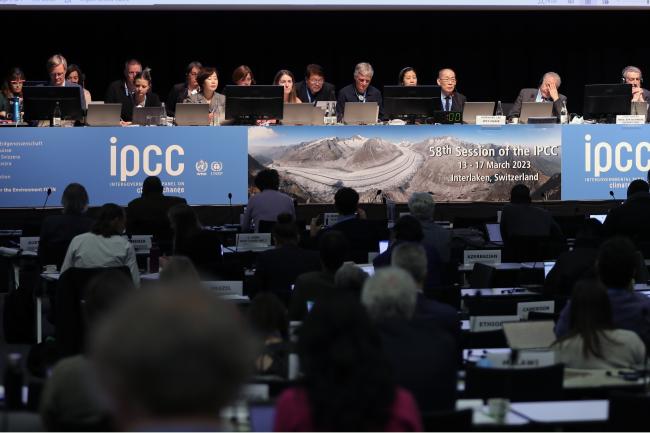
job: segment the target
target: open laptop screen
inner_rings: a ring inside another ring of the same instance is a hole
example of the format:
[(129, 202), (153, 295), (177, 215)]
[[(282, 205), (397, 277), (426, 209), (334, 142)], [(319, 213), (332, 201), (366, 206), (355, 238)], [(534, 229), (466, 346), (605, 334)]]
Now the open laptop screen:
[(495, 243), (503, 243), (503, 241), (500, 230), (500, 224), (493, 223), (489, 223), (487, 224), (486, 225), (486, 229), (488, 236), (490, 242)]

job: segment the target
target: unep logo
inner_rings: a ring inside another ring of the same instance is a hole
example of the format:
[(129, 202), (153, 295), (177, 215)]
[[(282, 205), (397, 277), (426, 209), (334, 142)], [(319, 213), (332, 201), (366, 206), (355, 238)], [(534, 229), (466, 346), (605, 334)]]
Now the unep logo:
[(213, 161), (211, 164), (211, 171), (216, 172), (221, 172), (223, 169), (223, 164), (219, 161)]
[(208, 168), (208, 162), (204, 160), (200, 160), (196, 162), (195, 167), (195, 168), (198, 174), (207, 172)]

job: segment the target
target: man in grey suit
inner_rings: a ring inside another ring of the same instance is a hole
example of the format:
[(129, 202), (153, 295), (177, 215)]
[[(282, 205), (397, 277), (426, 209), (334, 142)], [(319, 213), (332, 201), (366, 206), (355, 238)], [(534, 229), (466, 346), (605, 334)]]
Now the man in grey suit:
[(562, 106), (567, 100), (566, 96), (559, 94), (558, 90), (561, 84), (561, 78), (556, 72), (547, 72), (543, 76), (538, 89), (530, 88), (526, 88), (521, 90), (509, 114), (509, 117), (520, 117), (523, 102), (553, 102), (553, 115), (559, 117), (561, 112)]
[(623, 69), (622, 74), (622, 82), (626, 84), (632, 84), (632, 102), (650, 102), (650, 91), (640, 86), (643, 81), (642, 72), (638, 67), (632, 66), (628, 66)]
[(455, 72), (451, 69), (445, 68), (440, 70), (438, 74), (437, 83), (441, 88), (441, 102), (440, 109), (443, 111), (447, 111), (462, 112), (466, 101), (466, 97), (458, 92), (456, 90), (457, 81)]

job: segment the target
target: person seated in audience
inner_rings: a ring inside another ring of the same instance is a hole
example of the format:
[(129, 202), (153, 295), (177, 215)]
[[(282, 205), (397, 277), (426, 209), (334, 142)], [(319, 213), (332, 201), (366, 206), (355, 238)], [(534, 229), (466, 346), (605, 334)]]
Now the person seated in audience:
[(97, 218), (90, 232), (78, 235), (73, 238), (68, 249), (61, 267), (61, 274), (70, 268), (85, 268), (118, 267), (125, 266), (129, 268), (135, 287), (139, 286), (140, 280), (134, 247), (126, 238), (121, 236), (125, 230), (126, 218), (123, 208), (113, 203), (107, 203), (100, 208)]
[(650, 218), (650, 190), (647, 182), (640, 179), (636, 179), (629, 184), (627, 191), (627, 200), (622, 204), (615, 208), (610, 209), (604, 222), (603, 227), (605, 236), (625, 236), (632, 240), (640, 247), (645, 243), (650, 243), (650, 230), (648, 227), (648, 218)]
[(260, 221), (277, 221), (279, 214), (288, 213), (295, 218), (295, 212), (294, 203), (291, 197), (286, 194), (279, 191), (280, 181), (279, 173), (273, 169), (264, 169), (257, 173), (254, 180), (255, 185), (261, 192), (250, 197), (244, 213), (242, 228), (242, 232), (247, 232), (253, 230), (259, 232)]
[(72, 83), (80, 85), (82, 87), (85, 101), (86, 105), (82, 108), (86, 109), (88, 104), (92, 101), (92, 97), (90, 92), (86, 89), (85, 84), (85, 74), (81, 70), (79, 66), (75, 64), (71, 64), (67, 67), (65, 79)]
[[(634, 246), (630, 240), (620, 237), (614, 237), (603, 243), (599, 251), (597, 262), (597, 269), (600, 280), (606, 287), (612, 310), (614, 327), (625, 329), (636, 332), (648, 348), (650, 341), (650, 322), (647, 315), (650, 310), (650, 299), (642, 294), (634, 292), (633, 285), (638, 259), (637, 253)], [(570, 316), (571, 312), (571, 300), (562, 311), (555, 328), (555, 333), (558, 338), (566, 336), (571, 330)]]
[(254, 298), (248, 310), (248, 319), (254, 332), (263, 343), (263, 348), (255, 362), (255, 369), (258, 374), (279, 376), (284, 378), (288, 378), (288, 356), (289, 352), (288, 331), (289, 325), (287, 309), (283, 303), (271, 292), (258, 293)]
[(179, 83), (174, 85), (167, 96), (166, 103), (167, 114), (170, 116), (174, 116), (177, 103), (182, 102), (190, 96), (196, 94), (200, 91), (200, 87), (197, 78), (202, 67), (201, 63), (197, 61), (193, 61), (188, 64), (185, 74), (186, 78), (186, 82)]
[(410, 214), (420, 222), (424, 237), (421, 243), (426, 246), (435, 248), (442, 262), (447, 264), (450, 260), (451, 242), (451, 231), (446, 229), (435, 223), (434, 219), (435, 207), (435, 203), (431, 194), (423, 192), (417, 192), (412, 194), (408, 201), (408, 206)]
[(135, 76), (143, 71), (141, 63), (135, 59), (131, 59), (125, 62), (123, 74), (125, 78), (112, 82), (107, 88), (104, 99), (104, 103), (121, 103), (123, 106), (131, 100), (131, 97), (135, 91)]
[(304, 375), (300, 385), (285, 390), (277, 400), (273, 431), (422, 431), (422, 424), (416, 402), (408, 391), (396, 385), (389, 363), (382, 350), (380, 337), (363, 307), (350, 296), (323, 300), (316, 303), (302, 325), (297, 346), (301, 369)]
[(67, 65), (67, 60), (60, 54), (55, 54), (48, 59), (46, 66), (49, 77), (49, 86), (68, 87), (80, 87), (80, 98), (81, 108), (85, 110), (86, 106), (87, 106), (83, 90), (79, 84), (74, 83), (66, 79)]
[[(115, 429), (110, 408), (105, 400), (100, 398), (95, 377), (86, 353), (63, 358), (55, 365), (45, 383), (40, 402), (40, 412), (43, 423), (48, 431), (110, 431)], [(86, 324), (91, 334), (95, 326), (131, 294), (135, 289), (131, 280), (122, 272), (115, 270), (107, 270), (93, 278), (87, 286), (85, 293), (85, 301), (82, 306)]]
[(159, 276), (160, 283), (167, 287), (177, 287), (180, 289), (184, 289), (187, 287), (198, 287), (202, 283), (198, 272), (190, 259), (184, 256), (180, 256), (176, 255), (169, 258), (165, 257), (160, 257), (161, 265)]
[(218, 233), (213, 231), (204, 229), (200, 223), (196, 214), (192, 208), (185, 204), (178, 204), (170, 208), (168, 213), (173, 233), (173, 254), (178, 255), (185, 256), (191, 260), (201, 276), (213, 277), (219, 274), (222, 261), (221, 239)]
[(254, 351), (252, 336), (233, 305), (226, 303), (207, 290), (191, 287), (186, 290), (172, 290), (161, 286), (158, 290), (139, 291), (132, 296), (101, 323), (92, 339), (91, 358), (100, 386), (106, 391), (109, 403), (114, 408), (117, 429), (124, 431), (217, 431), (234, 429), (223, 424), (220, 415), (223, 408), (238, 398), (242, 386), (249, 376), (253, 365)]
[(340, 291), (336, 288), (334, 277), (337, 271), (342, 265), (348, 253), (350, 245), (344, 235), (336, 230), (331, 230), (319, 238), (319, 251), (322, 270), (304, 273), (297, 278), (291, 297), (289, 305), (289, 316), (290, 320), (302, 321), (313, 304), (330, 297), (340, 295)]
[[(394, 249), (400, 245), (407, 243), (414, 243), (421, 245), (424, 235), (420, 223), (412, 216), (406, 215), (399, 218), (392, 230), (392, 238), (388, 249), (374, 258), (373, 263), (375, 268), (385, 267), (390, 265)], [(424, 285), (427, 289), (432, 289), (439, 286), (441, 282), (442, 267), (440, 258), (434, 248), (429, 247), (425, 248), (427, 269), (426, 278)]]
[(353, 263), (347, 262), (340, 267), (335, 274), (334, 281), (336, 289), (341, 292), (351, 294), (355, 299), (360, 300), (362, 288), (369, 275), (362, 269)]
[(540, 82), (539, 88), (525, 88), (521, 90), (508, 116), (511, 117), (520, 117), (523, 102), (553, 102), (553, 107), (552, 112), (553, 116), (559, 117), (563, 106), (567, 101), (567, 97), (559, 93), (559, 89), (561, 84), (561, 79), (558, 73), (552, 72), (546, 72), (543, 76)]
[(38, 250), (39, 262), (43, 265), (54, 264), (60, 269), (71, 241), (75, 236), (90, 231), (93, 225), (93, 220), (86, 215), (89, 199), (86, 189), (80, 183), (70, 183), (64, 190), (61, 199), (61, 204), (63, 208), (61, 215), (52, 215), (45, 218), (42, 223)]
[(122, 104), (122, 109), (121, 116), (123, 124), (127, 125), (131, 124), (135, 108), (142, 107), (161, 107), (161, 102), (157, 94), (152, 92), (152, 81), (149, 67), (142, 72), (135, 75), (134, 82), (134, 91), (128, 100), (128, 101)]
[(295, 84), (297, 95), (300, 100), (304, 102), (314, 104), (318, 101), (336, 101), (335, 86), (332, 84), (325, 81), (325, 75), (324, 70), (320, 65), (314, 64), (309, 64), (306, 68), (304, 81), (299, 82)]
[(26, 80), (24, 72), (20, 68), (16, 67), (10, 69), (5, 78), (0, 89), (0, 119), (7, 119), (14, 120), (13, 115), (11, 101), (13, 98), (18, 97), (22, 113), (23, 95), (23, 84)]
[(600, 281), (593, 279), (579, 281), (573, 288), (569, 310), (569, 332), (552, 344), (556, 352), (556, 361), (564, 364), (569, 368), (592, 369), (642, 369), (644, 364), (646, 350), (643, 342), (635, 332), (624, 329), (617, 329), (613, 321), (612, 308), (607, 290)]
[(566, 296), (570, 296), (573, 287), (577, 281), (586, 278), (596, 278), (596, 270), (595, 266), (599, 247), (602, 242), (602, 223), (596, 219), (592, 218), (586, 220), (578, 230), (574, 247), (571, 251), (567, 251), (560, 254), (553, 267), (545, 278), (544, 283), (544, 294), (551, 296), (557, 295)]
[(451, 68), (445, 68), (438, 71), (437, 83), (441, 88), (441, 102), (440, 109), (443, 111), (447, 111), (462, 112), (467, 98), (462, 94), (458, 92), (456, 88), (457, 84), (456, 74)]
[(339, 121), (343, 119), (344, 115), (346, 102), (377, 102), (379, 109), (378, 118), (383, 119), (384, 115), (382, 94), (378, 89), (370, 85), (374, 74), (372, 66), (368, 63), (360, 63), (356, 65), (354, 73), (354, 83), (347, 86), (341, 89), (338, 95), (336, 107), (337, 116)]
[(171, 228), (168, 216), (169, 209), (178, 204), (187, 204), (186, 200), (181, 197), (163, 195), (163, 186), (159, 177), (155, 176), (149, 176), (143, 181), (141, 197), (135, 199), (129, 202), (126, 209), (127, 221), (127, 225), (126, 229), (129, 234), (136, 234), (153, 235), (153, 240), (158, 243), (163, 252), (171, 252), (171, 243), (172, 237)]
[(397, 383), (411, 392), (415, 398), (421, 411), (426, 412), (434, 411), (453, 410), (455, 406), (458, 364), (457, 347), (453, 337), (432, 322), (412, 321), (417, 301), (417, 284), (405, 270), (390, 267), (379, 270), (364, 283), (361, 299), (371, 318), (377, 325), (381, 337), (383, 350), (393, 369)]
[(225, 118), (225, 111), (226, 97), (216, 91), (219, 83), (218, 76), (218, 71), (213, 67), (203, 67), (200, 71), (197, 80), (200, 87), (200, 92), (187, 96), (183, 102), (188, 103), (196, 103), (209, 104), (209, 118), (212, 123), (214, 117), (216, 117), (218, 123), (222, 123)]
[(405, 67), (399, 72), (398, 79), (398, 85), (405, 86), (417, 86), (418, 84), (417, 78), (417, 74), (414, 68), (410, 67)]
[(302, 103), (301, 99), (297, 95), (296, 89), (294, 85), (294, 76), (292, 72), (284, 69), (277, 72), (273, 81), (273, 85), (279, 85), (283, 86), (284, 90), (284, 103)]
[(255, 287), (257, 291), (270, 291), (277, 295), (287, 306), (291, 293), (291, 287), (299, 275), (313, 271), (317, 271), (321, 268), (319, 256), (316, 251), (304, 249), (298, 246), (300, 235), (299, 230), (291, 215), (285, 213), (279, 215), (277, 221), (272, 230), (272, 236), (276, 248), (258, 254), (255, 270)]
[(235, 85), (239, 85), (248, 86), (256, 84), (251, 68), (245, 65), (241, 65), (235, 69), (232, 74), (232, 81)]
[(632, 85), (632, 102), (650, 102), (650, 91), (646, 89), (641, 87), (641, 85), (643, 82), (642, 71), (638, 67), (634, 66), (628, 66), (623, 69), (622, 73), (623, 83)]
[(435, 323), (450, 334), (459, 343), (461, 327), (457, 311), (451, 306), (426, 297), (423, 291), (427, 280), (428, 266), (428, 261), (426, 252), (424, 246), (414, 243), (402, 243), (394, 248), (391, 260), (391, 266), (405, 270), (414, 280), (416, 284), (417, 294), (414, 316), (416, 319), (429, 320)]

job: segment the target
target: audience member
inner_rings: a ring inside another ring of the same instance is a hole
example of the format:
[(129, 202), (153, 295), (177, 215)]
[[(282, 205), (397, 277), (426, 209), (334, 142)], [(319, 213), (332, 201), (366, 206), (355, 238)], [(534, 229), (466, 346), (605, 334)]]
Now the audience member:
[(301, 103), (302, 101), (297, 95), (296, 89), (294, 85), (295, 80), (292, 72), (284, 69), (279, 71), (275, 76), (273, 83), (275, 85), (279, 85), (283, 86), (284, 92), (284, 103)]
[(457, 378), (458, 360), (456, 343), (450, 335), (431, 322), (412, 321), (417, 301), (417, 284), (405, 270), (391, 267), (379, 270), (364, 284), (361, 300), (371, 318), (376, 322), (382, 341), (383, 350), (391, 364), (398, 384), (409, 390), (415, 397), (419, 407), (423, 412), (447, 410), (453, 410), (455, 405)]
[(161, 102), (157, 94), (151, 91), (153, 85), (149, 68), (146, 69), (134, 77), (134, 90), (128, 100), (122, 104), (122, 110), (121, 114), (122, 120), (128, 124), (132, 121), (135, 108), (142, 107), (161, 107)]
[(625, 236), (634, 241), (640, 248), (646, 243), (650, 243), (650, 230), (648, 227), (648, 221), (650, 217), (650, 197), (649, 186), (647, 182), (640, 179), (636, 179), (629, 184), (627, 191), (627, 200), (618, 207), (610, 209), (604, 222), (603, 227), (606, 236)]
[(14, 120), (13, 116), (11, 100), (16, 97), (19, 97), (20, 109), (22, 113), (23, 95), (23, 84), (26, 78), (24, 72), (19, 68), (15, 67), (10, 69), (5, 78), (0, 89), (0, 119), (7, 119)]
[(104, 100), (105, 103), (120, 103), (123, 105), (129, 102), (135, 90), (135, 76), (142, 72), (142, 66), (140, 62), (134, 58), (125, 62), (123, 74), (125, 78), (112, 82), (107, 89)]
[(346, 102), (377, 102), (379, 109), (378, 118), (384, 119), (383, 101), (381, 93), (378, 89), (370, 85), (374, 74), (372, 66), (368, 63), (360, 63), (356, 65), (354, 73), (354, 83), (342, 88), (339, 93), (336, 106), (336, 110), (339, 121), (343, 119)]
[(422, 192), (416, 192), (411, 195), (408, 202), (408, 207), (411, 215), (420, 222), (424, 236), (422, 242), (425, 246), (435, 248), (442, 262), (447, 264), (450, 260), (451, 240), (451, 231), (446, 229), (435, 223), (434, 219), (435, 207), (435, 203), (431, 194)]
[[(627, 238), (615, 237), (604, 242), (599, 251), (597, 262), (597, 270), (600, 279), (607, 289), (607, 293), (611, 304), (614, 327), (635, 331), (647, 346), (650, 344), (650, 322), (647, 315), (650, 310), (650, 299), (642, 294), (634, 292), (633, 284), (638, 258), (634, 245)], [(555, 332), (559, 339), (570, 333), (571, 300), (563, 309), (556, 325)]]
[(417, 74), (414, 68), (410, 67), (404, 67), (400, 72), (398, 76), (398, 85), (405, 86), (417, 86), (418, 84), (417, 78)]
[(248, 316), (252, 329), (263, 342), (263, 348), (255, 362), (255, 370), (259, 374), (280, 376), (284, 378), (288, 377), (288, 356), (289, 352), (288, 333), (289, 326), (287, 308), (273, 293), (265, 292), (255, 296), (248, 310)]
[(163, 288), (136, 293), (129, 301), (120, 306), (101, 324), (92, 341), (91, 358), (96, 368), (99, 382), (107, 391), (116, 416), (117, 427), (124, 431), (209, 431), (230, 430), (220, 420), (221, 410), (237, 396), (253, 364), (253, 350), (251, 336), (234, 307), (223, 302), (211, 292), (194, 288), (181, 291)]
[(61, 274), (70, 268), (85, 268), (118, 267), (125, 266), (129, 268), (135, 286), (139, 286), (140, 282), (139, 273), (134, 248), (127, 239), (121, 236), (125, 229), (126, 218), (123, 208), (113, 203), (106, 203), (100, 209), (97, 218), (90, 232), (78, 235), (73, 238), (68, 249), (61, 267)]
[(277, 221), (278, 214), (287, 213), (295, 217), (295, 210), (293, 201), (290, 196), (278, 191), (280, 184), (280, 180), (279, 173), (273, 169), (264, 169), (256, 174), (254, 183), (261, 192), (250, 197), (244, 213), (242, 228), (243, 232), (251, 231), (251, 224), (254, 228), (254, 231), (259, 231), (259, 226), (261, 221)]
[(538, 89), (530, 88), (525, 88), (521, 90), (509, 114), (509, 117), (520, 117), (523, 102), (553, 102), (553, 116), (559, 117), (564, 103), (565, 105), (567, 101), (567, 97), (559, 93), (558, 90), (561, 84), (561, 78), (556, 72), (546, 72), (543, 76)]
[(167, 287), (176, 287), (180, 289), (184, 289), (188, 287), (199, 287), (201, 283), (201, 280), (198, 272), (190, 259), (184, 256), (179, 256), (177, 255), (170, 258), (162, 257), (160, 258), (162, 263), (159, 278), (160, 283)]
[(75, 64), (71, 64), (67, 67), (65, 79), (72, 83), (77, 84), (82, 87), (84, 98), (86, 105), (82, 108), (86, 109), (88, 104), (92, 101), (92, 97), (90, 92), (86, 89), (85, 84), (85, 74), (81, 70), (79, 66)]
[(300, 330), (298, 345), (301, 369), (304, 374), (302, 384), (284, 391), (277, 400), (274, 431), (422, 431), (422, 425), (416, 403), (409, 392), (396, 386), (388, 361), (382, 351), (380, 338), (363, 307), (353, 299), (344, 297), (317, 302)]
[(163, 186), (159, 177), (155, 176), (149, 176), (143, 180), (141, 197), (134, 199), (128, 203), (126, 210), (127, 220), (127, 232), (130, 234), (148, 234), (153, 235), (154, 241), (158, 242), (164, 252), (171, 252), (170, 246), (172, 237), (171, 228), (168, 216), (169, 209), (178, 204), (187, 204), (184, 198), (173, 196), (168, 196), (163, 194)]
[(640, 87), (643, 82), (642, 72), (638, 67), (634, 66), (628, 66), (623, 69), (622, 74), (622, 78), (624, 83), (632, 85), (632, 102), (650, 102), (650, 93), (647, 89)]
[(38, 251), (39, 260), (42, 265), (54, 264), (60, 269), (71, 241), (75, 236), (90, 231), (94, 221), (86, 215), (89, 199), (86, 190), (80, 183), (70, 183), (64, 190), (61, 199), (63, 209), (61, 215), (52, 215), (45, 218), (42, 223)]
[(209, 108), (209, 118), (212, 123), (214, 116), (217, 123), (222, 123), (225, 118), (225, 111), (226, 97), (217, 92), (218, 84), (218, 71), (212, 67), (204, 67), (200, 70), (197, 80), (200, 87), (200, 92), (196, 93), (187, 96), (184, 101), (186, 103), (197, 103), (208, 104)]
[(234, 70), (232, 76), (232, 80), (234, 84), (248, 86), (256, 84), (251, 68), (245, 65), (241, 65)]
[(369, 275), (362, 269), (353, 263), (348, 262), (343, 264), (337, 271), (334, 278), (335, 286), (338, 291), (352, 295), (355, 299), (360, 300), (362, 288)]
[(304, 81), (299, 82), (295, 84), (297, 95), (300, 100), (304, 102), (314, 104), (319, 101), (336, 101), (335, 86), (332, 84), (325, 81), (325, 75), (324, 70), (320, 65), (314, 64), (309, 64), (306, 68)]
[(642, 341), (635, 332), (624, 329), (617, 329), (613, 321), (612, 309), (606, 288), (597, 280), (580, 280), (573, 289), (569, 311), (569, 328), (568, 333), (554, 343), (557, 358), (557, 362), (561, 362), (569, 368), (592, 369), (640, 369), (644, 367), (645, 353), (645, 347)]
[(166, 107), (168, 115), (173, 116), (175, 115), (176, 104), (199, 92), (200, 88), (197, 78), (202, 67), (201, 63), (197, 61), (193, 61), (188, 64), (185, 71), (186, 81), (181, 83), (175, 84), (170, 91), (166, 100)]
[(67, 80), (66, 78), (67, 64), (67, 60), (61, 54), (55, 54), (49, 58), (46, 65), (49, 78), (49, 85), (61, 87), (79, 87), (81, 108), (85, 109), (87, 105), (85, 99), (83, 88), (77, 84)]
[(449, 111), (462, 112), (464, 109), (464, 105), (466, 101), (466, 97), (457, 91), (456, 87), (457, 85), (457, 81), (455, 72), (452, 69), (446, 68), (438, 71), (437, 83), (441, 88), (441, 103), (440, 107), (442, 111)]

